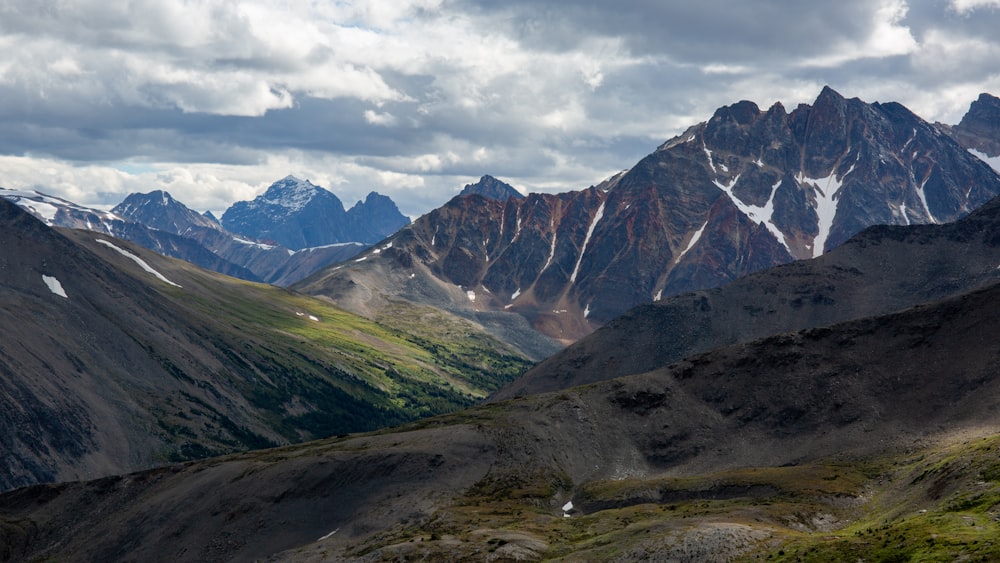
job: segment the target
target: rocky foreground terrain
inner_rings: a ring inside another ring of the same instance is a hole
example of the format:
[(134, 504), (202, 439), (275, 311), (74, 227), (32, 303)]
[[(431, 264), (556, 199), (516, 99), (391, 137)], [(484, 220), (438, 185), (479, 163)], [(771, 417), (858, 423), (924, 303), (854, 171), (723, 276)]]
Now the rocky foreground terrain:
[(652, 372), (484, 406), (390, 430), (196, 462), (92, 482), (34, 486), (0, 495), (1, 526), (5, 559), (230, 561), (259, 559), (296, 561), (477, 560), (729, 560), (770, 556), (778, 560), (855, 560), (858, 556), (951, 558), (963, 554), (990, 559), (1000, 555), (999, 525), (992, 515), (1000, 499), (1000, 463), (997, 458), (1000, 384), (995, 368), (1000, 352), (999, 285), (893, 314), (779, 335), (694, 356)]

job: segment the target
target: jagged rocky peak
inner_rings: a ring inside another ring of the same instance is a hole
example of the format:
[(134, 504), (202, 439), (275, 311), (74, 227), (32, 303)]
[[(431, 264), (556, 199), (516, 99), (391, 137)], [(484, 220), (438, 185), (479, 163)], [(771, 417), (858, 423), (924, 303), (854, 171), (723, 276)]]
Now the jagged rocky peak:
[(963, 129), (975, 133), (1000, 137), (1000, 99), (988, 93), (982, 93), (970, 106), (969, 110), (958, 125)]
[(112, 209), (113, 213), (126, 220), (142, 224), (155, 229), (182, 235), (196, 228), (221, 229), (221, 225), (216, 221), (191, 209), (171, 196), (168, 192), (161, 190), (155, 190), (145, 194), (139, 193), (130, 194), (119, 204)]
[(155, 190), (145, 194), (141, 193), (134, 193), (130, 194), (115, 208), (121, 215), (126, 216), (134, 210), (150, 206), (159, 207), (165, 207), (177, 204), (182, 205), (173, 198), (168, 192), (161, 190)]
[(234, 203), (222, 216), (222, 225), (231, 232), (261, 240), (272, 241), (294, 250), (340, 243), (355, 242), (373, 244), (391, 234), (409, 222), (398, 210), (389, 198), (373, 192), (362, 202), (345, 211), (343, 203), (336, 195), (324, 188), (290, 175), (271, 185), (264, 193), (253, 200)]
[(483, 175), (477, 183), (465, 185), (459, 195), (463, 196), (475, 194), (488, 198), (503, 201), (511, 198), (518, 199), (522, 199), (526, 197), (510, 185), (489, 175)]
[(952, 126), (937, 124), (963, 146), (983, 154), (990, 158), (1000, 157), (1000, 99), (988, 93), (982, 93), (972, 104), (958, 125)]
[[(818, 257), (869, 226), (951, 222), (1000, 193), (1000, 176), (931, 125), (897, 103), (867, 103), (825, 87), (812, 105), (802, 104), (788, 114), (780, 103), (765, 111), (749, 100), (717, 109), (709, 120), (692, 126), (601, 188), (561, 194), (532, 194), (526, 198), (470, 205), (469, 198), (456, 197), (442, 208), (416, 221), (409, 240), (396, 240), (396, 253), (409, 252), (409, 257), (390, 265), (384, 253), (340, 270), (312, 292), (336, 294), (349, 285), (338, 278), (356, 276), (356, 286), (375, 278), (354, 273), (373, 268), (409, 268), (418, 263), (448, 287), (461, 286), (448, 306), (518, 313), (540, 332), (564, 340), (576, 338), (634, 306), (689, 291), (718, 286), (757, 271), (797, 259)], [(384, 290), (388, 293), (411, 291), (408, 285)], [(415, 272), (406, 271), (398, 277), (405, 284)], [(427, 302), (441, 303), (441, 298), (428, 293)]]

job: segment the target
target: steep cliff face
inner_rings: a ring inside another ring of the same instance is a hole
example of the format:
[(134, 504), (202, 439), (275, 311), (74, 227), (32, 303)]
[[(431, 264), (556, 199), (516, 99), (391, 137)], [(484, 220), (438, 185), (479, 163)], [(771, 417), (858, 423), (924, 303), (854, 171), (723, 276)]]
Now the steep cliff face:
[(983, 154), (989, 158), (1000, 157), (1000, 99), (988, 93), (982, 93), (970, 106), (969, 110), (963, 117), (959, 124), (952, 126), (938, 124), (944, 131), (950, 134), (963, 146)]
[[(370, 312), (369, 302), (389, 296), (401, 296), (455, 310), (523, 315), (535, 330), (568, 343), (635, 306), (687, 291), (717, 286), (751, 273), (796, 259), (818, 257), (868, 226), (950, 222), (960, 218), (1000, 192), (1000, 176), (942, 132), (897, 103), (869, 104), (825, 88), (812, 106), (802, 105), (789, 114), (779, 103), (764, 112), (748, 100), (718, 109), (711, 119), (670, 140), (627, 171), (587, 190), (558, 194), (536, 194), (504, 201), (472, 195), (459, 196), (389, 239), (391, 252), (374, 249), (354, 262), (314, 277), (301, 288)], [(418, 286), (435, 288), (433, 292), (412, 289)], [(421, 286), (412, 280), (431, 278)]]

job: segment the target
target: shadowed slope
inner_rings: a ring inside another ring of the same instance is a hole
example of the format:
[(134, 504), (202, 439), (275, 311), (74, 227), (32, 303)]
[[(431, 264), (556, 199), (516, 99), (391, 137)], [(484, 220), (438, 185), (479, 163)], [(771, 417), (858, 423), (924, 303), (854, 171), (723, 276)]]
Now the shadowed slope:
[[(829, 510), (835, 528), (839, 518), (858, 518), (874, 487), (907, 487), (903, 478), (879, 478), (860, 459), (895, 459), (945, 436), (1000, 427), (1000, 381), (994, 368), (1000, 355), (1000, 286), (993, 287), (903, 312), (726, 347), (650, 373), (472, 409), (377, 435), (359, 436), (200, 462), (116, 479), (25, 489), (0, 496), (0, 510), (8, 536), (23, 532), (11, 552), (28, 557), (72, 555), (81, 560), (164, 557), (179, 560), (217, 561), (275, 556), (279, 560), (392, 559), (408, 552), (446, 561), (486, 556), (487, 538), (504, 538), (533, 559), (562, 556), (608, 544), (576, 542), (622, 527), (621, 517), (672, 523), (674, 531), (727, 524), (722, 539), (739, 530), (761, 534), (740, 540), (741, 552), (757, 548), (753, 537), (787, 537), (796, 521)], [(635, 533), (614, 544), (616, 554), (628, 553), (654, 538)], [(938, 493), (916, 486), (912, 504), (966, 482), (948, 481)], [(667, 504), (686, 506), (696, 500), (701, 507), (669, 515)], [(572, 511), (580, 523), (566, 523), (562, 511)], [(752, 477), (747, 467), (776, 468)], [(771, 499), (757, 509), (745, 499)], [(791, 463), (803, 467), (801, 471), (779, 469)], [(569, 499), (580, 508), (562, 508)]]

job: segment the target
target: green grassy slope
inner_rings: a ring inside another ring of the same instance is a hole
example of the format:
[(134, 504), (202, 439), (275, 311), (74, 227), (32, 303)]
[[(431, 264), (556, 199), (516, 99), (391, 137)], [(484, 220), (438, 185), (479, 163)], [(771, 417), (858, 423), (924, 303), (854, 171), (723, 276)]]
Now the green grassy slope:
[[(181, 287), (153, 283), (173, 318), (163, 321), (183, 325), (188, 344), (163, 343), (151, 337), (144, 345), (174, 377), (209, 393), (184, 393), (179, 397), (145, 396), (148, 408), (156, 414), (161, 437), (172, 444), (166, 458), (180, 460), (240, 449), (262, 447), (384, 427), (470, 406), (526, 370), (531, 362), (461, 319), (400, 304), (393, 315), (379, 324), (343, 310), (329, 302), (273, 286), (229, 278), (117, 241)], [(213, 387), (232, 403), (234, 394), (257, 424), (237, 423), (213, 397)], [(67, 232), (78, 241), (101, 252), (89, 233)], [(203, 440), (205, 417), (220, 428), (213, 439)], [(147, 273), (126, 263), (126, 272), (148, 282)]]

